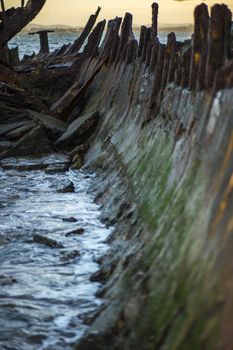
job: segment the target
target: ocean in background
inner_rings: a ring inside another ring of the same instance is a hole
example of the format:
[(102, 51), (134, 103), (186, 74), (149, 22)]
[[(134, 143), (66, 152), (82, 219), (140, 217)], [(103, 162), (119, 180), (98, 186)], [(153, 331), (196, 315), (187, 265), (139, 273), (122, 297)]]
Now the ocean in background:
[[(13, 38), (9, 43), (10, 48), (17, 46), (19, 47), (19, 53), (21, 60), (25, 55), (32, 55), (35, 51), (36, 55), (40, 50), (39, 35), (30, 35), (26, 32), (22, 32)], [(76, 32), (58, 31), (60, 32), (50, 33), (49, 36), (49, 44), (51, 52), (65, 44), (73, 43), (77, 38), (80, 34), (80, 32)], [(176, 32), (177, 40), (182, 41), (191, 38), (191, 33), (187, 32)], [(167, 43), (167, 36), (168, 32), (159, 32), (159, 36), (161, 43)], [(134, 32), (137, 39), (139, 38), (139, 32)]]

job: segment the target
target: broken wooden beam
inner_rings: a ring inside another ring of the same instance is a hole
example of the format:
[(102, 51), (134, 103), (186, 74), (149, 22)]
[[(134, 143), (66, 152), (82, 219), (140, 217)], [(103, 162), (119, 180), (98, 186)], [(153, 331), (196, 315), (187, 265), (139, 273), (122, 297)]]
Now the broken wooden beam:
[(96, 13), (90, 16), (90, 17), (82, 32), (79, 37), (75, 40), (74, 44), (71, 46), (67, 52), (67, 54), (73, 54), (79, 52), (81, 48), (85, 42), (87, 38), (91, 32), (95, 24), (101, 10), (101, 7), (98, 7)]
[(122, 18), (118, 17), (114, 18), (116, 19), (109, 20), (106, 33), (103, 41), (100, 48), (101, 54), (102, 57), (106, 57), (105, 56), (110, 54), (114, 45), (114, 40), (117, 35), (118, 37), (118, 35), (122, 20)]
[(147, 54), (147, 50), (151, 40), (151, 28), (146, 28), (144, 36), (143, 48), (142, 52), (142, 56), (141, 58), (142, 62), (145, 62), (146, 60)]
[(201, 84), (205, 79), (205, 71), (207, 47), (207, 40), (209, 25), (209, 19), (208, 8), (206, 4), (202, 3), (202, 4), (196, 7), (194, 13), (194, 34), (192, 40), (191, 59), (191, 63), (189, 81), (189, 90), (195, 90), (198, 84), (199, 79), (201, 79)]
[(133, 18), (132, 14), (128, 13), (126, 13), (122, 24), (120, 39), (118, 51), (116, 59), (118, 62), (122, 57), (124, 50), (128, 44), (131, 39), (134, 39), (134, 37), (132, 29), (132, 24)]
[(96, 26), (92, 32), (89, 36), (88, 41), (85, 47), (84, 46), (83, 55), (86, 57), (95, 57), (98, 53), (99, 47), (104, 30), (106, 24), (106, 20), (102, 20), (104, 21), (99, 22)]
[(1, 10), (4, 17), (5, 11), (5, 7), (4, 0), (0, 0), (1, 6)]
[[(172, 32), (168, 34), (167, 41), (166, 51), (164, 64), (163, 71), (161, 86), (161, 89), (164, 90), (169, 80), (170, 82), (172, 73), (170, 72), (169, 71), (170, 66), (172, 57), (174, 56), (176, 49), (176, 36), (174, 32)], [(170, 73), (170, 77), (169, 75)]]
[(139, 42), (138, 53), (138, 57), (141, 57), (143, 51), (143, 47), (147, 28), (146, 26), (141, 26), (140, 35)]
[(128, 46), (126, 57), (126, 63), (127, 65), (132, 63), (136, 58), (138, 46), (138, 44), (137, 40), (133, 39), (135, 40), (131, 40)]
[(158, 55), (159, 47), (159, 41), (157, 37), (153, 44), (152, 49), (150, 63), (150, 71), (155, 71)]
[(152, 91), (150, 99), (150, 109), (154, 109), (157, 105), (157, 98), (159, 94), (161, 86), (162, 81), (162, 77), (164, 64), (166, 49), (166, 45), (162, 44), (159, 44), (158, 58), (157, 61), (155, 73), (155, 77), (152, 89)]
[(158, 15), (159, 7), (157, 3), (153, 3), (152, 6), (152, 34), (151, 32), (152, 36), (152, 40), (154, 41), (157, 37), (158, 35)]
[(4, 19), (4, 25), (0, 33), (0, 46), (3, 46), (18, 33), (29, 23), (33, 20), (43, 7), (46, 1), (47, 0), (29, 0), (26, 5), (25, 7), (19, 7), (13, 10), (12, 14), (9, 16), (5, 16)]
[(226, 52), (228, 45), (228, 40), (230, 40), (230, 26), (228, 22), (231, 24), (229, 13), (228, 14), (229, 9), (225, 5), (221, 5), (217, 4), (211, 8), (211, 17), (209, 34), (208, 51), (207, 63), (206, 78), (206, 87), (212, 87), (214, 82), (216, 71), (220, 69), (224, 62), (226, 56)]

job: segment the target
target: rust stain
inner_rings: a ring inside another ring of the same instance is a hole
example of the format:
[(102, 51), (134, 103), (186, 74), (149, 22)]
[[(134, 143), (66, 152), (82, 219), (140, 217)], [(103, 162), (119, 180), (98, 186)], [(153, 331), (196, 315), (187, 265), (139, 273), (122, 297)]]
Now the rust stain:
[[(217, 227), (221, 221), (227, 208), (228, 204), (228, 198), (230, 194), (233, 189), (233, 174), (232, 174), (225, 190), (222, 197), (222, 201), (220, 203), (214, 220), (211, 226), (211, 232), (215, 231)], [(217, 179), (216, 180), (217, 185), (216, 186), (215, 191), (219, 192), (224, 175), (226, 172), (227, 167), (229, 166), (229, 162), (233, 152), (233, 130), (231, 133), (230, 140), (228, 144), (222, 164), (220, 172)]]
[(200, 53), (196, 52), (194, 56), (194, 61), (196, 66), (199, 64), (201, 57)]
[[(227, 186), (227, 187), (223, 195), (223, 198), (219, 206), (219, 208), (215, 219), (212, 225), (212, 227), (211, 231), (216, 229), (219, 224), (221, 221), (228, 206), (229, 198), (230, 194), (233, 190), (233, 174), (232, 174)], [(233, 219), (230, 223), (231, 224), (233, 228)]]

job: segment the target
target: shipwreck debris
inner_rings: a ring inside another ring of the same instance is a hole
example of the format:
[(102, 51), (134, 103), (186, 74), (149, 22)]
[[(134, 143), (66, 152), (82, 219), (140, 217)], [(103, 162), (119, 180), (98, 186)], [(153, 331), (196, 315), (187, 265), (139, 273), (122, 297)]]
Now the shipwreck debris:
[[(109, 324), (105, 324), (106, 332), (101, 334), (96, 330), (100, 350), (109, 349), (114, 338), (117, 347), (122, 350), (122, 341), (127, 340), (129, 346), (137, 344), (139, 333), (132, 334), (135, 339), (126, 338), (135, 319), (144, 330), (140, 316), (147, 312), (153, 322), (147, 325), (143, 340), (148, 348), (159, 348), (170, 331), (176, 318), (185, 326), (175, 341), (187, 342), (195, 320), (199, 326), (202, 313), (189, 315), (188, 310), (193, 308), (193, 300), (180, 298), (180, 283), (186, 286), (187, 278), (193, 274), (183, 262), (189, 262), (199, 249), (190, 241), (191, 250), (179, 262), (172, 249), (176, 245), (180, 248), (180, 236), (187, 219), (191, 216), (190, 228), (195, 219), (193, 213), (193, 202), (189, 202), (190, 193), (194, 195), (194, 205), (203, 189), (198, 183), (198, 190), (193, 194), (192, 187), (197, 175), (198, 162), (207, 148), (210, 160), (204, 158), (202, 166), (208, 174), (206, 178), (210, 189), (203, 201), (204, 205), (208, 202), (211, 214), (210, 224), (201, 238), (201, 245), (209, 252), (205, 256), (201, 248), (198, 254), (208, 260), (211, 248), (208, 242), (208, 236), (222, 238), (222, 231), (229, 237), (232, 226), (230, 220), (232, 208), (226, 204), (232, 199), (232, 101), (233, 75), (231, 27), (232, 14), (224, 4), (213, 6), (210, 14), (206, 5), (202, 4), (196, 8), (194, 16), (194, 33), (190, 41), (179, 42), (174, 32), (168, 34), (166, 45), (160, 42), (158, 34), (158, 6), (155, 2), (152, 6), (152, 23), (150, 27), (142, 26), (138, 43), (132, 29), (133, 15), (127, 12), (123, 19), (117, 17), (109, 21), (105, 32), (106, 21), (96, 23), (100, 8), (90, 18), (82, 33), (75, 42), (50, 53), (45, 39), (43, 54), (28, 59), (13, 68), (5, 62), (0, 62), (0, 103), (1, 109), (0, 158), (51, 153), (55, 151), (68, 152), (72, 158), (72, 167), (76, 169), (84, 166), (86, 153), (90, 164), (96, 169), (103, 171), (112, 181), (98, 191), (103, 205), (108, 196), (113, 198), (108, 205), (115, 207), (115, 213), (110, 216), (104, 213), (103, 218), (110, 224), (123, 221), (118, 234), (120, 250), (130, 239), (138, 218), (131, 221), (133, 214), (131, 207), (121, 202), (128, 190), (132, 191), (143, 220), (151, 220), (133, 237), (141, 249), (132, 252), (131, 247), (127, 247), (126, 261), (116, 259), (92, 276), (92, 281), (106, 281), (106, 288), (100, 293), (103, 297), (126, 279), (132, 290), (136, 284), (140, 295), (121, 295), (119, 302), (118, 295), (109, 293), (120, 305), (117, 313), (113, 312), (108, 304), (105, 310), (107, 316), (111, 313), (114, 332), (108, 338)], [(45, 1), (31, 1), (25, 7), (8, 12), (8, 19), (4, 17), (3, 29), (0, 34), (2, 54), (7, 50), (5, 46), (13, 32), (6, 32), (16, 14), (18, 19), (15, 32), (36, 13)], [(169, 263), (165, 266), (157, 253), (155, 259), (148, 254), (151, 260), (145, 262), (139, 253), (154, 237), (159, 240), (153, 243), (160, 254), (159, 245), (161, 241)], [(167, 307), (161, 330), (150, 338), (151, 330), (157, 322), (157, 313), (161, 307), (160, 297), (166, 305), (168, 299), (175, 302)], [(171, 282), (165, 293), (158, 290), (159, 298), (154, 299), (150, 287), (164, 278), (164, 270)], [(196, 165), (183, 197), (182, 188), (186, 171), (190, 164)], [(169, 212), (173, 208), (171, 220), (164, 222), (161, 232), (157, 232), (161, 212)], [(79, 343), (77, 349), (93, 347), (93, 338), (91, 333)], [(127, 178), (127, 185), (123, 184), (117, 194), (115, 180), (118, 175)], [(123, 265), (135, 272), (122, 277), (115, 272)], [(69, 183), (57, 193), (75, 193), (74, 183)], [(47, 168), (48, 174), (66, 170), (70, 164), (63, 166)], [(52, 247), (55, 243), (37, 235), (35, 241)], [(144, 231), (151, 225), (154, 230), (152, 235), (144, 236)], [(205, 315), (208, 324), (210, 311), (217, 310), (208, 306)], [(198, 348), (204, 348), (206, 343), (203, 337)], [(169, 189), (163, 197), (164, 184), (168, 184)], [(169, 146), (174, 154), (166, 159)], [(155, 181), (160, 181), (156, 193), (153, 186)], [(232, 340), (231, 328), (225, 338)], [(149, 294), (153, 301), (152, 310), (148, 300)], [(166, 238), (164, 242), (161, 233), (164, 228)], [(198, 235), (202, 224), (202, 215), (198, 227)], [(176, 271), (176, 265), (182, 264), (182, 269)], [(24, 17), (31, 5), (31, 14)], [(204, 297), (207, 288), (201, 285)], [(76, 253), (68, 258), (78, 257), (80, 252)], [(151, 272), (152, 267), (156, 272), (156, 279)], [(155, 175), (150, 188), (151, 174)], [(145, 198), (140, 195), (147, 188)], [(193, 287), (193, 281), (189, 282), (190, 291)], [(164, 177), (160, 178), (161, 168), (164, 172)], [(152, 148), (155, 137), (158, 143)], [(193, 239), (193, 232), (186, 230)], [(93, 328), (99, 326), (98, 319)], [(138, 150), (142, 151), (138, 160)], [(223, 321), (229, 318), (223, 315)], [(118, 173), (115, 177), (110, 172)], [(228, 294), (228, 285), (225, 289)]]
[(38, 34), (40, 39), (40, 54), (48, 54), (50, 52), (49, 48), (48, 33), (54, 33), (54, 30), (39, 30), (41, 31), (27, 33), (30, 35), (34, 35)]

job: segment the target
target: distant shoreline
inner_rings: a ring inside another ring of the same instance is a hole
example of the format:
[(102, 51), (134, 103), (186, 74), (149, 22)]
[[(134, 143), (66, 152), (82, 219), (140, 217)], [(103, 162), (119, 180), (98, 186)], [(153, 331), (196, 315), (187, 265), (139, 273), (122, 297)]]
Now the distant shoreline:
[[(80, 32), (85, 28), (81, 26), (75, 27), (63, 25), (50, 25), (31, 24), (25, 28), (22, 32), (25, 33), (29, 33), (34, 31), (38, 31), (40, 29), (52, 29), (56, 31), (58, 33), (72, 33)], [(179, 24), (170, 25), (166, 24), (167, 25), (163, 24), (157, 29), (161, 32), (169, 32), (173, 31), (178, 32), (193, 32), (193, 25), (189, 24), (183, 24), (179, 25)], [(134, 31), (140, 31), (141, 26), (137, 25), (133, 27)]]

